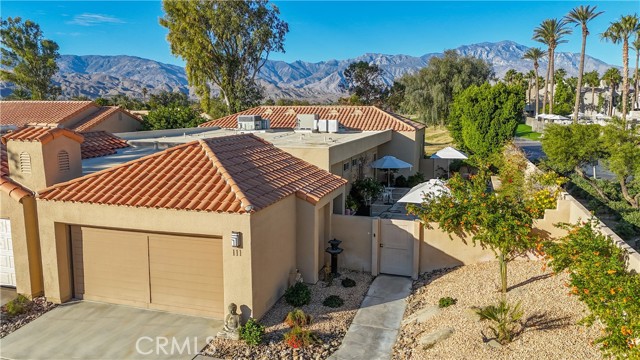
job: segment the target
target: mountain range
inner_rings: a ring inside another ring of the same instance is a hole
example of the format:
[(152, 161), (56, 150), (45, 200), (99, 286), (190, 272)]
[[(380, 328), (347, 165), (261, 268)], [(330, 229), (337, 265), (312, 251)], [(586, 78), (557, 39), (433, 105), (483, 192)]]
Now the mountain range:
[[(150, 94), (164, 90), (188, 92), (193, 95), (189, 88), (184, 68), (148, 59), (124, 55), (114, 56), (89, 55), (85, 56), (69, 55), (62, 55), (59, 60), (59, 71), (53, 80), (61, 86), (65, 98), (82, 95), (92, 98), (123, 94), (134, 97), (142, 97), (142, 89), (147, 88)], [(321, 102), (326, 101), (334, 101), (345, 94), (340, 87), (343, 72), (351, 62), (362, 61), (378, 65), (384, 72), (383, 79), (388, 84), (408, 73), (413, 73), (426, 66), (432, 57), (443, 55), (439, 53), (430, 53), (418, 57), (405, 55), (390, 55), (375, 53), (368, 53), (361, 56), (350, 59), (315, 62), (296, 61), (291, 63), (280, 61), (268, 60), (259, 73), (259, 81), (264, 87), (266, 96), (273, 99), (284, 98), (295, 98)], [(527, 72), (532, 69), (532, 63), (521, 58), (529, 47), (510, 41), (503, 41), (494, 43), (481, 43), (462, 46), (455, 49), (458, 53), (482, 59), (492, 65), (497, 77), (502, 77), (508, 69), (514, 69), (520, 72)], [(569, 76), (577, 75), (580, 57), (578, 53), (559, 52), (556, 56), (555, 69), (564, 68)], [(597, 70), (601, 74), (612, 66), (592, 57), (587, 56), (585, 62), (585, 71)], [(544, 75), (547, 63), (543, 61), (540, 65), (540, 75)], [(9, 89), (3, 89), (3, 96)]]

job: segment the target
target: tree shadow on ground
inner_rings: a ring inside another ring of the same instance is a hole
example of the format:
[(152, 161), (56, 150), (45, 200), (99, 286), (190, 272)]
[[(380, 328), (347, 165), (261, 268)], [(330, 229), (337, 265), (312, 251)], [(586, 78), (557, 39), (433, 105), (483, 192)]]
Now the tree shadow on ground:
[(532, 277), (524, 281), (514, 285), (510, 286), (507, 288), (507, 292), (508, 292), (515, 289), (529, 284), (539, 280), (543, 280), (548, 278), (552, 276), (552, 273), (546, 273), (548, 274), (544, 274)]
[(516, 337), (517, 336), (527, 331), (538, 331), (542, 330), (544, 331), (549, 330), (560, 329), (572, 325), (573, 323), (570, 316), (555, 317), (551, 317), (549, 314), (541, 312), (536, 312), (525, 319), (522, 323), (521, 329), (516, 333)]

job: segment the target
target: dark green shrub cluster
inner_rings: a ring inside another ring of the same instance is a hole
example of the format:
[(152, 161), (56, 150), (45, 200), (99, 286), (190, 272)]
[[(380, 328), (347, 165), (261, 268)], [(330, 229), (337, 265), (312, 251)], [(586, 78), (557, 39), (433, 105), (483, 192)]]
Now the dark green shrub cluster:
[(327, 307), (333, 308), (337, 308), (341, 307), (344, 303), (344, 300), (339, 297), (340, 296), (334, 295), (330, 295), (323, 301), (323, 305)]
[(445, 308), (449, 306), (453, 305), (457, 303), (457, 299), (450, 297), (443, 297), (439, 299), (439, 307), (441, 308)]
[(284, 296), (287, 303), (295, 307), (300, 307), (309, 304), (311, 299), (311, 292), (307, 285), (303, 283), (296, 283), (295, 285), (288, 288), (285, 293)]
[(342, 280), (342, 286), (347, 288), (351, 287), (355, 287), (356, 285), (356, 281), (350, 278), (346, 278)]
[(245, 325), (240, 328), (239, 334), (241, 339), (245, 341), (248, 345), (253, 346), (260, 344), (262, 342), (265, 331), (264, 326), (260, 324), (252, 318), (250, 318)]
[(425, 179), (423, 174), (419, 172), (418, 172), (413, 175), (409, 176), (407, 180), (407, 187), (413, 187), (421, 183), (425, 182)]
[(626, 265), (626, 251), (615, 245), (610, 238), (596, 231), (598, 221), (594, 220), (583, 225), (571, 226), (567, 225), (563, 226), (569, 231), (568, 235), (558, 241), (545, 243), (545, 249), (550, 265), (557, 274), (569, 269), (571, 287), (570, 294), (575, 295), (589, 307), (591, 314), (582, 321), (590, 326), (597, 318), (605, 326), (604, 334), (594, 342), (601, 344), (600, 349), (605, 355), (621, 359), (640, 359), (640, 345), (637, 340), (640, 332), (640, 275), (628, 271)]

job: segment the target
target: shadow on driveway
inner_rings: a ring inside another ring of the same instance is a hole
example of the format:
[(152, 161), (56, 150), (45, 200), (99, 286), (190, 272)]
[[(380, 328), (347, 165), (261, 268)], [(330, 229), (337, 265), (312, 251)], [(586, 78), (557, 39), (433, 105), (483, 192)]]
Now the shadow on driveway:
[(222, 328), (223, 322), (219, 320), (196, 317), (108, 304), (81, 301), (62, 305), (58, 307), (0, 340), (1, 358), (6, 359), (146, 359), (193, 359), (206, 344), (207, 337), (214, 336)]

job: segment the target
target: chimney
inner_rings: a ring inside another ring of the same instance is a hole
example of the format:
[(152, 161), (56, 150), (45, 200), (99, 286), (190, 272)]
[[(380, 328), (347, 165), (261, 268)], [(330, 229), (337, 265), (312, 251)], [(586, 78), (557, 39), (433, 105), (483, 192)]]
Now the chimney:
[(81, 134), (62, 128), (43, 126), (28, 126), (9, 133), (2, 137), (2, 142), (6, 145), (8, 158), (9, 177), (32, 191), (37, 191), (61, 182), (67, 181), (82, 175), (81, 144), (84, 140)]

